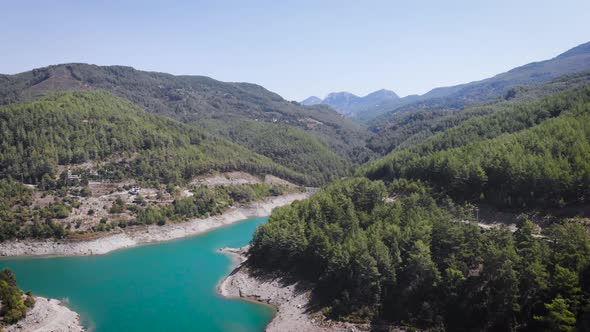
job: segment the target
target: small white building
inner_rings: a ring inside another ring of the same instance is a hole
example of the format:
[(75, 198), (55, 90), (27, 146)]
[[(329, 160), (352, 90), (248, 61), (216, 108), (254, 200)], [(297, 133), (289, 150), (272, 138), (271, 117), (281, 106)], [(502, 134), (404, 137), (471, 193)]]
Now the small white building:
[(131, 188), (128, 193), (131, 195), (138, 195), (140, 193), (140, 189), (142, 189), (138, 186), (134, 186), (136, 187)]

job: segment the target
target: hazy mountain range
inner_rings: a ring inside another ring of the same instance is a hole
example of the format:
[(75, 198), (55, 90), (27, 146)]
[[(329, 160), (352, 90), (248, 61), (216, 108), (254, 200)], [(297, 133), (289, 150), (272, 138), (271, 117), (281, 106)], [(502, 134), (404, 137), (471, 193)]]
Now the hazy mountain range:
[(490, 78), (453, 86), (435, 88), (423, 95), (412, 95), (400, 98), (393, 91), (379, 90), (361, 98), (349, 92), (330, 93), (324, 100), (314, 96), (308, 98), (300, 103), (307, 105), (326, 104), (337, 111), (350, 117), (365, 121), (369, 121), (385, 114), (397, 111), (408, 111), (432, 107), (441, 108), (456, 108), (490, 99), (506, 93), (511, 87), (543, 83), (562, 75), (590, 69), (590, 41), (573, 48), (551, 59), (527, 64), (496, 75)]
[(361, 97), (348, 92), (337, 92), (329, 93), (323, 100), (315, 96), (312, 96), (302, 101), (301, 104), (306, 105), (314, 105), (321, 104), (328, 105), (338, 112), (345, 115), (353, 117), (357, 116), (359, 113), (372, 108), (378, 107), (385, 102), (399, 99), (399, 96), (391, 90), (382, 89)]

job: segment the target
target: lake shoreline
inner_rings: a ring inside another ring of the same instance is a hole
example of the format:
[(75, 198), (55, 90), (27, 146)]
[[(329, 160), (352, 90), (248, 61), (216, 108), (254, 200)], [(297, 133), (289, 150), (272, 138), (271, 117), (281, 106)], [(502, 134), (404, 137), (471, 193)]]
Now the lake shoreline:
[(217, 292), (222, 296), (228, 298), (235, 298), (272, 306), (276, 310), (275, 315), (265, 328), (267, 332), (292, 331), (304, 332), (309, 331), (329, 332), (360, 331), (369, 330), (369, 326), (338, 322), (325, 319), (323, 315), (313, 309), (309, 302), (312, 285), (301, 281), (296, 281), (291, 278), (279, 275), (259, 274), (250, 270), (246, 263), (248, 246), (240, 248), (223, 248), (218, 251), (228, 255), (233, 259), (232, 272), (218, 283)]
[(307, 198), (311, 193), (295, 193), (269, 198), (262, 201), (253, 202), (245, 206), (233, 207), (220, 215), (202, 219), (194, 219), (182, 223), (168, 224), (161, 226), (153, 225), (142, 227), (137, 227), (120, 233), (107, 235), (93, 240), (85, 241), (28, 240), (13, 240), (3, 242), (0, 248), (0, 256), (6, 257), (47, 256), (79, 256), (102, 255), (120, 249), (128, 248), (140, 245), (174, 240), (201, 234), (223, 226), (232, 224), (251, 217), (261, 217), (270, 215), (274, 208), (290, 204), (294, 201)]
[(55, 331), (80, 332), (85, 330), (81, 323), (80, 315), (68, 308), (62, 301), (41, 297), (35, 297), (35, 305), (27, 313), (26, 317), (14, 324), (3, 327), (6, 332), (29, 331)]

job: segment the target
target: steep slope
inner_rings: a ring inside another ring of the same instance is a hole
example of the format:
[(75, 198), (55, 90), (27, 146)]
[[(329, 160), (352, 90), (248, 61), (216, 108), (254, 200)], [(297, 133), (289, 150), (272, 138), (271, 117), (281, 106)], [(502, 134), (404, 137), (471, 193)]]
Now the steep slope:
[(30, 292), (26, 293), (19, 289), (15, 275), (10, 269), (4, 269), (0, 271), (0, 300), (4, 304), (0, 311), (0, 328), (4, 328), (7, 325), (15, 324), (16, 323), (27, 315), (27, 311), (35, 305), (35, 299)]
[[(102, 89), (129, 100), (144, 108), (148, 112), (170, 116), (178, 120), (189, 123), (206, 119), (228, 120), (247, 119), (264, 122), (285, 124), (303, 130), (320, 138), (336, 149), (337, 152), (348, 159), (354, 159), (356, 155), (352, 149), (361, 148), (367, 133), (364, 127), (347, 119), (325, 106), (304, 107), (294, 102), (286, 101), (278, 95), (254, 84), (220, 82), (205, 76), (178, 76), (162, 73), (140, 71), (129, 67), (115, 66), (99, 66), (83, 64), (67, 64), (36, 69), (32, 71), (15, 75), (0, 75), (0, 103), (6, 104), (21, 100), (25, 100), (54, 91), (69, 90)], [(342, 145), (345, 139), (353, 144)]]
[(12, 177), (26, 183), (40, 184), (46, 177), (53, 178), (58, 174), (58, 166), (84, 163), (90, 161), (96, 162), (99, 167), (98, 172), (121, 178), (128, 178), (165, 183), (182, 183), (197, 175), (213, 170), (242, 170), (257, 174), (273, 174), (300, 183), (319, 183), (325, 175), (303, 174), (277, 164), (270, 159), (224, 139), (166, 117), (148, 114), (139, 107), (128, 101), (100, 91), (58, 93), (30, 101), (0, 107), (0, 178)]
[(514, 87), (508, 90), (502, 97), (463, 108), (429, 108), (417, 110), (410, 112), (398, 112), (390, 116), (390, 121), (377, 124), (372, 128), (377, 133), (368, 140), (368, 147), (379, 155), (383, 155), (395, 150), (419, 143), (438, 133), (461, 124), (471, 118), (503, 111), (517, 106), (526, 102), (532, 102), (544, 97), (590, 84), (590, 71), (580, 72), (580, 73), (565, 75), (546, 83), (535, 85)]
[(425, 98), (435, 98), (446, 97), (461, 98), (467, 102), (473, 100), (484, 100), (505, 93), (508, 88), (519, 85), (527, 85), (540, 83), (548, 81), (562, 75), (566, 74), (590, 69), (590, 42), (578, 46), (567, 51), (552, 59), (527, 64), (510, 70), (487, 79), (451, 87), (434, 89), (424, 95)]
[(238, 142), (242, 145), (255, 152), (268, 157), (277, 163), (303, 174), (307, 174), (323, 183), (328, 183), (341, 177), (350, 174), (351, 163), (337, 154), (328, 146), (315, 136), (306, 134), (303, 130), (280, 124), (260, 122), (251, 120), (240, 120), (228, 121), (208, 120), (197, 123), (210, 132), (229, 139), (234, 142)]
[[(297, 279), (306, 279), (312, 287), (311, 309), (340, 321), (375, 323), (369, 330), (410, 330), (418, 327), (422, 330), (457, 331), (506, 331), (520, 329), (527, 331), (587, 330), (586, 308), (578, 304), (589, 301), (587, 272), (590, 267), (590, 237), (583, 224), (567, 219), (549, 226), (541, 236), (532, 222), (525, 218), (514, 233), (506, 227), (479, 228), (469, 206), (455, 205), (451, 199), (437, 200), (438, 195), (421, 182), (399, 181), (386, 185), (381, 181), (371, 181), (365, 178), (353, 178), (336, 182), (324, 188), (308, 199), (274, 211), (268, 222), (258, 228), (251, 243), (247, 266), (257, 278), (275, 280), (278, 274), (292, 286)], [(554, 317), (567, 310), (567, 324), (556, 326)]]
[(582, 204), (590, 198), (590, 163), (590, 85), (531, 103), (517, 105), (483, 116), (475, 117), (430, 137), (422, 142), (396, 151), (381, 159), (363, 166), (358, 173), (373, 179), (393, 180), (401, 178), (420, 179), (435, 185), (455, 198), (487, 202), (494, 205), (520, 208), (531, 207), (562, 207), (567, 204)]

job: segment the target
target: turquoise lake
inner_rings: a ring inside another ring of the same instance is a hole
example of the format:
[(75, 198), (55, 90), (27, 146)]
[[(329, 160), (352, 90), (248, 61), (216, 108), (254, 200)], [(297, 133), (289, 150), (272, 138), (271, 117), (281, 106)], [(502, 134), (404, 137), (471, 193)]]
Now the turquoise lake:
[(93, 331), (262, 331), (275, 313), (271, 307), (241, 300), (223, 298), (216, 293), (215, 286), (231, 269), (231, 258), (216, 251), (222, 247), (241, 247), (249, 242), (257, 226), (265, 222), (268, 218), (252, 218), (247, 220), (200, 235), (180, 240), (120, 250), (101, 256), (78, 257), (0, 259), (0, 269), (9, 268), (15, 272), (20, 287), (41, 296), (67, 300), (70, 308), (80, 313), (84, 326)]

